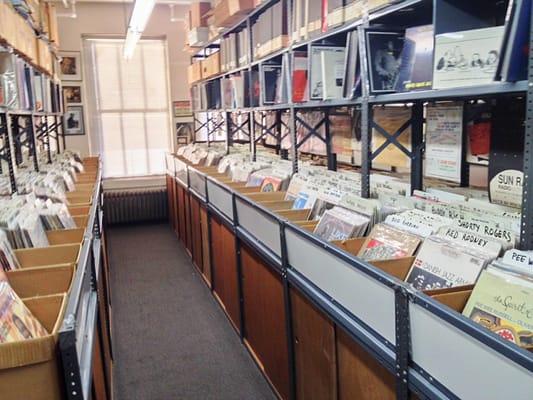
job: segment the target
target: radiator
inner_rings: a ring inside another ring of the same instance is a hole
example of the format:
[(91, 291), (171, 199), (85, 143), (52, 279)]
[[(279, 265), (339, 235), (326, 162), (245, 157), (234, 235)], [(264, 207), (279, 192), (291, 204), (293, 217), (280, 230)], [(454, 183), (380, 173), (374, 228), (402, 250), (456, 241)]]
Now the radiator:
[(150, 190), (136, 190), (104, 191), (104, 214), (107, 224), (118, 224), (159, 221), (167, 220), (168, 216), (168, 201), (166, 189), (152, 189)]

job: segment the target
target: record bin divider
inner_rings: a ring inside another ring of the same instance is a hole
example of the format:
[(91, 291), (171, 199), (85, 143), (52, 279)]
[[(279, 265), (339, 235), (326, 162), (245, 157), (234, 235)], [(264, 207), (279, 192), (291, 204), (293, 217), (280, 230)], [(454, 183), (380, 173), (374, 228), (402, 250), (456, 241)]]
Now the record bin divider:
[(208, 203), (209, 206), (215, 209), (233, 222), (234, 218), (233, 202), (233, 198), (232, 191), (224, 185), (218, 182), (217, 180), (207, 176), (206, 183), (207, 187)]
[[(475, 398), (496, 399), (506, 397), (517, 399), (527, 398), (531, 393), (533, 378), (533, 358), (529, 352), (501, 339), (495, 334), (488, 331), (468, 318), (458, 314), (422, 293), (412, 292), (409, 297), (409, 328), (411, 339), (411, 365), (409, 371), (409, 385), (431, 398), (436, 390), (449, 398)], [(471, 371), (483, 371), (482, 374), (471, 373)], [(507, 383), (502, 386), (502, 379)]]

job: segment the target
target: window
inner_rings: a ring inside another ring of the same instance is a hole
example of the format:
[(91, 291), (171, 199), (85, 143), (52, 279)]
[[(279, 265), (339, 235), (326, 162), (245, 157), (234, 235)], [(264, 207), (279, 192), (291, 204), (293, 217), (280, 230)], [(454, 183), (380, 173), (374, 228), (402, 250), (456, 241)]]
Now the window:
[(93, 153), (99, 153), (103, 160), (103, 177), (131, 177), (164, 174), (165, 170), (164, 155), (171, 146), (171, 124), (166, 46), (165, 40), (141, 40), (138, 44), (132, 59), (123, 60), (123, 40), (107, 39), (84, 39), (85, 68), (87, 81), (88, 119), (92, 134), (91, 147)]

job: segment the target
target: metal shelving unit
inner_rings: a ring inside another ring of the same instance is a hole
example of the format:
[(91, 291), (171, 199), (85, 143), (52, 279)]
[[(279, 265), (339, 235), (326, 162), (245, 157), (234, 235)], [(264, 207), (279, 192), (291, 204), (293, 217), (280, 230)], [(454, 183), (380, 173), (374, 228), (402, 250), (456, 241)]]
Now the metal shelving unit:
[[(291, 147), (299, 148), (303, 143), (297, 143), (297, 135), (291, 133), (295, 128), (299, 112), (322, 110), (327, 115), (328, 110), (345, 107), (351, 108), (358, 107), (361, 111), (362, 159), (361, 167), (362, 177), (362, 194), (367, 197), (369, 193), (369, 178), (373, 160), (383, 149), (387, 145), (394, 145), (403, 150), (396, 139), (398, 132), (385, 132), (375, 125), (372, 111), (373, 107), (389, 104), (404, 104), (412, 107), (411, 130), (417, 134), (412, 135), (411, 151), (403, 151), (412, 160), (411, 177), (412, 190), (421, 188), (423, 182), (422, 157), (424, 146), (422, 135), (424, 120), (420, 113), (420, 107), (426, 103), (435, 101), (493, 99), (500, 97), (527, 96), (529, 87), (529, 81), (509, 82), (496, 82), (486, 85), (438, 90), (431, 90), (372, 95), (368, 86), (368, 77), (364, 31), (372, 22), (378, 22), (383, 18), (406, 12), (411, 12), (418, 7), (426, 7), (440, 0), (405, 0), (395, 2), (366, 14), (361, 18), (306, 40), (292, 43), (287, 47), (254, 61), (250, 50), (248, 64), (206, 79), (200, 82), (214, 81), (246, 70), (250, 71), (261, 64), (286, 54), (291, 55), (295, 49), (306, 48), (311, 44), (330, 39), (340, 34), (355, 30), (359, 30), (359, 46), (362, 87), (362, 95), (352, 99), (339, 99), (319, 101), (293, 102), (291, 98), (286, 104), (260, 105), (255, 107), (194, 110), (197, 113), (207, 113), (211, 116), (217, 113), (223, 113), (225, 117), (232, 113), (249, 113), (249, 132), (255, 135), (255, 112), (272, 112), (285, 111), (290, 114), (289, 126), (292, 139)], [(257, 17), (270, 6), (277, 2), (273, 0), (264, 4), (198, 51), (195, 58), (206, 54), (206, 49), (216, 49), (222, 36), (247, 26), (251, 33), (251, 26)], [(376, 129), (386, 137), (385, 145), (376, 152), (371, 151), (372, 129)], [(235, 131), (235, 126), (227, 124), (228, 143), (233, 143), (232, 137), (242, 126)], [(335, 157), (331, 152), (331, 147), (327, 146), (326, 160), (331, 160)], [(311, 127), (307, 127), (308, 133), (307, 138), (317, 133)], [(328, 123), (320, 121), (326, 125), (325, 138), (330, 136)], [(288, 20), (290, 27), (290, 2), (288, 2)], [(287, 86), (292, 87), (289, 76)], [(249, 37), (251, 50), (252, 38), (250, 33)], [(329, 167), (334, 167), (334, 163), (328, 162)], [(200, 130), (201, 126), (194, 128), (196, 132)], [(255, 144), (252, 157), (255, 158)], [(297, 163), (293, 172), (297, 172)], [(251, 138), (251, 143), (257, 143)], [(533, 240), (530, 247), (533, 248)]]
[[(498, 398), (499, 370), (506, 369), (515, 398), (521, 398), (533, 385), (533, 355), (503, 340), (475, 323), (354, 256), (344, 252), (281, 218), (213, 179), (206, 177), (204, 203), (210, 214), (233, 228), (237, 239), (251, 247), (274, 269), (281, 271), (284, 282), (296, 287), (317, 307), (344, 330), (395, 376), (397, 399), (407, 399), (411, 390), (423, 399)], [(359, 52), (361, 59), (362, 95), (354, 99), (294, 103), (290, 97), (288, 103), (235, 109), (195, 110), (195, 113), (224, 113), (227, 119), (233, 112), (248, 113), (251, 150), (254, 158), (257, 144), (264, 136), (271, 135), (281, 142), (280, 126), (268, 126), (256, 120), (256, 114), (271, 112), (289, 114), (287, 126), (291, 140), (290, 156), (293, 162), (293, 172), (297, 172), (299, 148), (306, 139), (317, 135), (318, 126), (306, 126), (308, 132), (303, 141), (298, 142), (296, 128), (300, 112), (315, 110), (324, 111), (324, 119), (317, 124), (325, 127), (325, 137), (319, 136), (326, 142), (328, 169), (335, 169), (335, 156), (327, 144), (331, 138), (328, 113), (337, 107), (359, 108), (361, 115), (362, 157), (361, 168), (362, 196), (369, 197), (372, 162), (388, 144), (400, 148), (411, 160), (411, 190), (423, 188), (424, 120), (424, 105), (435, 101), (526, 98), (524, 162), (524, 180), (520, 248), (533, 251), (533, 23), (531, 24), (528, 80), (516, 82), (496, 82), (486, 85), (448, 89), (374, 95), (369, 91), (364, 29), (386, 17), (394, 16), (420, 6), (434, 5), (441, 0), (406, 0), (396, 2), (367, 14), (362, 18), (309, 39), (291, 45), (255, 61), (251, 56), (248, 64), (209, 78), (208, 82), (246, 70), (250, 71), (261, 64), (317, 42), (354, 30), (359, 31)], [(396, 140), (402, 131), (388, 132), (378, 125), (373, 117), (373, 108), (388, 104), (403, 104), (411, 107), (411, 150), (405, 148)], [(256, 17), (276, 1), (269, 1), (224, 33), (226, 34), (246, 26), (250, 28)], [(372, 130), (378, 131), (385, 139), (385, 144), (372, 151)], [(369, 302), (380, 309), (370, 314), (356, 302)], [(227, 147), (231, 146), (236, 129), (227, 123)], [(461, 186), (468, 186), (468, 170), (461, 170)], [(217, 46), (218, 38), (207, 45), (210, 52)], [(472, 371), (482, 370), (484, 375), (478, 378)], [(467, 365), (456, 365), (459, 359), (468, 361)], [(259, 125), (261, 133), (256, 136), (254, 125)], [(434, 343), (437, 335), (445, 344)], [(445, 350), (436, 352), (436, 346)], [(288, 11), (289, 26), (292, 20)], [(328, 265), (327, 274), (322, 268)], [(346, 287), (346, 280), (353, 286)], [(288, 87), (292, 87), (289, 76)]]

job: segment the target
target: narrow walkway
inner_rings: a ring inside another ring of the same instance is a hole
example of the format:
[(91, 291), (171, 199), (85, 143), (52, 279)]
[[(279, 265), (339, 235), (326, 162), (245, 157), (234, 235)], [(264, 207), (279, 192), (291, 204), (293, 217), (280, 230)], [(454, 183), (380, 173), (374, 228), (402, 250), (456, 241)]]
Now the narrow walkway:
[(273, 399), (274, 395), (205, 285), (169, 226), (161, 224), (111, 228), (108, 233), (108, 243), (110, 256), (115, 364), (114, 383), (116, 400), (237, 399), (249, 400)]

